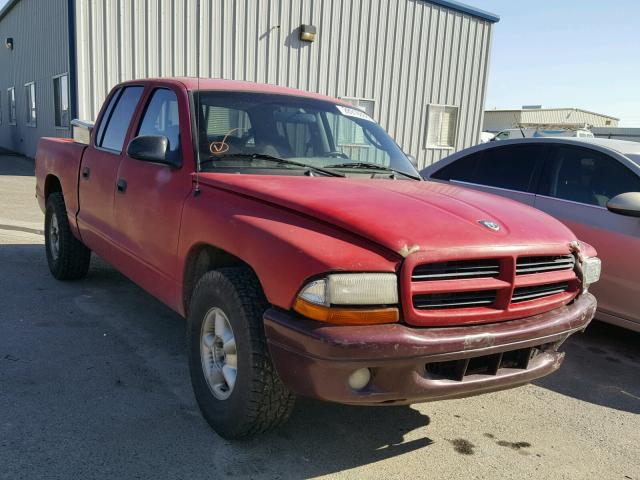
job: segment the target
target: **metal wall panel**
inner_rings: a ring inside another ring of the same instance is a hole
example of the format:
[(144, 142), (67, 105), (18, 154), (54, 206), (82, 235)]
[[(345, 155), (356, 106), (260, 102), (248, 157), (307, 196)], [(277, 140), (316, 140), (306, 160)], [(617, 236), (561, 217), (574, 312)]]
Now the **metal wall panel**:
[[(23, 0), (16, 3), (0, 21), (0, 105), (1, 111), (0, 138), (0, 147), (19, 152), (34, 157), (38, 140), (44, 136), (69, 136), (69, 128), (55, 128), (54, 113), (53, 76), (69, 72), (68, 23), (67, 0)], [(36, 104), (37, 118), (36, 127), (25, 126), (27, 118), (25, 84), (29, 82), (36, 82)], [(8, 87), (15, 87), (17, 125), (9, 125), (9, 106), (7, 100), (7, 91)], [(8, 36), (14, 39), (14, 50), (5, 49), (5, 40)]]
[(522, 112), (522, 122), (529, 123), (560, 123), (581, 124), (585, 123), (591, 125), (600, 127), (607, 126), (617, 126), (618, 120), (612, 117), (607, 116), (578, 109), (568, 109), (554, 109), (532, 110), (526, 110)]
[[(389, 131), (403, 148), (425, 166), (451, 153), (452, 149), (426, 149), (425, 144), (427, 105), (431, 103), (453, 105), (459, 108), (455, 149), (465, 148), (478, 142), (484, 104), (492, 26), (488, 21), (421, 0), (172, 0), (75, 0), (76, 10), (79, 114), (81, 118), (93, 119), (109, 89), (118, 81), (154, 76), (203, 76), (271, 83), (342, 97), (370, 99), (375, 101), (374, 117)], [(300, 42), (298, 29), (301, 24), (314, 24), (319, 31), (315, 43)]]

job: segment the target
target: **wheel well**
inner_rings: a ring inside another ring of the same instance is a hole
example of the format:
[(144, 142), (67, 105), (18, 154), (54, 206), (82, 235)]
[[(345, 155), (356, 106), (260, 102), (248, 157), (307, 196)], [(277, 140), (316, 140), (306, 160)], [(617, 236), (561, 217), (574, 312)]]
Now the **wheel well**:
[(59, 180), (56, 176), (52, 175), (48, 175), (45, 180), (44, 193), (45, 201), (51, 193), (58, 192), (62, 192), (62, 188)]
[(251, 268), (248, 264), (239, 258), (219, 248), (209, 245), (200, 244), (192, 248), (188, 254), (185, 266), (183, 282), (183, 305), (185, 314), (188, 314), (190, 300), (196, 284), (201, 277), (207, 272), (218, 268), (240, 266), (246, 266)]

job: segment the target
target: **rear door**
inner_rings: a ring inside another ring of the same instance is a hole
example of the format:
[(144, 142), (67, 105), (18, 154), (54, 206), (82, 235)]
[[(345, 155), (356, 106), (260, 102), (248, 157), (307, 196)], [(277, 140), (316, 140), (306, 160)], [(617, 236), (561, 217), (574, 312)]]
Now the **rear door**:
[(550, 160), (546, 166), (540, 184), (540, 189), (535, 201), (535, 206), (561, 220), (581, 239), (595, 247), (602, 262), (602, 280), (591, 288), (597, 298), (600, 311), (629, 320), (640, 321), (640, 269), (640, 219), (612, 213), (605, 208), (608, 200), (621, 193), (640, 190), (640, 177), (618, 159), (601, 152), (587, 148), (565, 145), (553, 145)]
[(547, 151), (546, 144), (535, 144), (498, 146), (482, 150), (456, 160), (433, 174), (432, 178), (446, 181), (507, 197), (532, 206), (535, 201), (535, 192), (540, 173)]
[(143, 86), (126, 86), (113, 91), (101, 115), (91, 143), (84, 153), (80, 169), (79, 188), (79, 205), (78, 224), (83, 241), (93, 250), (108, 258), (113, 244), (115, 224), (114, 209), (114, 200), (117, 174), (123, 152), (125, 139), (134, 113), (143, 92)]
[(189, 123), (186, 95), (180, 104), (176, 91), (161, 86), (150, 90), (144, 101), (144, 107), (131, 132), (131, 138), (144, 135), (165, 136), (169, 141), (169, 153), (180, 168), (130, 158), (125, 152), (117, 174), (118, 188), (115, 195), (115, 219), (118, 226), (117, 242), (127, 259), (120, 268), (130, 278), (157, 297), (170, 304), (175, 300), (174, 293), (177, 280), (177, 250), (182, 211), (185, 200), (193, 191), (191, 174), (194, 170), (192, 156), (184, 154), (191, 145), (188, 128), (181, 130), (181, 126)]

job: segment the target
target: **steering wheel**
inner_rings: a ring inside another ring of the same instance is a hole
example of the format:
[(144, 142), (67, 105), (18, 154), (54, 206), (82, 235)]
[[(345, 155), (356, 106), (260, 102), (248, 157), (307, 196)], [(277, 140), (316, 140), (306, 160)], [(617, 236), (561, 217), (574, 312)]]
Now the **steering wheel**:
[(350, 157), (342, 152), (338, 151), (329, 151), (323, 156), (328, 157), (337, 158), (350, 159)]

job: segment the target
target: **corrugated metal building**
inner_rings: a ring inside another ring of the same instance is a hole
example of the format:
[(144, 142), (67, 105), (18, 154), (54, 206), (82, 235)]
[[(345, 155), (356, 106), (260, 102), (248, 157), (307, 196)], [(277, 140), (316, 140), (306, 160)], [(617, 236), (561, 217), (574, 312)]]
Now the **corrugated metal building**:
[(620, 119), (606, 115), (575, 108), (525, 108), (521, 109), (501, 110), (497, 109), (484, 111), (483, 131), (498, 133), (502, 130), (523, 125), (533, 126), (538, 125), (542, 126), (547, 125), (587, 126), (604, 127), (616, 127)]
[[(68, 118), (94, 119), (109, 89), (122, 80), (161, 76), (207, 76), (278, 84), (345, 98), (364, 109), (386, 128), (406, 152), (416, 156), (421, 167), (478, 142), (483, 113), (493, 24), (499, 17), (453, 1), (447, 0), (180, 0), (12, 0), (0, 13), (0, 39), (12, 38), (12, 48), (3, 48), (0, 57), (0, 87), (3, 93), (0, 146), (33, 155), (39, 135), (68, 135)], [(314, 25), (318, 31), (315, 42), (300, 41), (300, 25)], [(15, 125), (9, 125), (7, 88), (15, 88)], [(35, 122), (31, 122), (32, 104), (29, 82), (35, 82)], [(63, 114), (60, 100), (68, 100), (68, 111)], [(62, 98), (62, 83), (67, 84), (68, 93)], [(53, 78), (65, 72), (64, 82)]]

